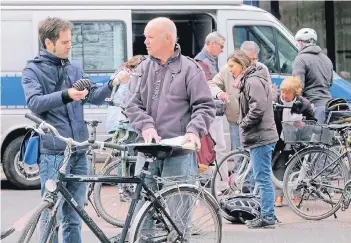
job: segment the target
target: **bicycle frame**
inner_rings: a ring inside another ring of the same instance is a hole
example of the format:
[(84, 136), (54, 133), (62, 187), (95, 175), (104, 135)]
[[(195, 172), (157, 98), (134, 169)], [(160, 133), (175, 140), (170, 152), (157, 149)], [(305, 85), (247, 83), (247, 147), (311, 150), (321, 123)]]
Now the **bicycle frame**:
[(157, 195), (155, 195), (149, 187), (145, 183), (145, 175), (150, 173), (146, 171), (148, 170), (149, 162), (146, 161), (143, 167), (140, 177), (127, 177), (105, 176), (89, 176), (66, 175), (59, 173), (58, 179), (56, 182), (56, 188), (53, 192), (49, 192), (45, 198), (51, 196), (49, 195), (60, 193), (62, 196), (62, 200), (64, 200), (78, 213), (80, 217), (101, 242), (105, 243), (109, 243), (111, 242), (98, 226), (87, 213), (74, 199), (67, 189), (64, 184), (66, 182), (78, 182), (87, 183), (91, 182), (98, 183), (115, 183), (136, 184), (136, 188), (132, 200), (125, 223), (122, 232), (120, 242), (125, 242), (128, 230), (131, 223), (134, 211), (140, 198), (141, 192), (144, 188), (149, 199), (153, 201), (154, 208), (158, 213), (161, 212), (163, 213), (181, 238), (183, 238), (183, 235), (159, 200)]

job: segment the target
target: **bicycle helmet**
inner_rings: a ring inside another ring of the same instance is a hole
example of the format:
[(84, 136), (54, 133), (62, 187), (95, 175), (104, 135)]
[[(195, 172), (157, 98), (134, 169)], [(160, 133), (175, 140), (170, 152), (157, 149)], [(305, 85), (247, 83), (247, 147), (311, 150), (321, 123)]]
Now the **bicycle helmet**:
[(317, 34), (315, 30), (310, 28), (302, 28), (296, 33), (295, 38), (296, 41), (311, 42), (312, 39), (315, 43), (317, 40)]
[(251, 220), (260, 216), (260, 204), (258, 199), (253, 195), (236, 195), (238, 196), (231, 197), (220, 201), (220, 204), (219, 202), (221, 209), (226, 213), (222, 216), (231, 222), (234, 223), (240, 222), (245, 223), (246, 220)]

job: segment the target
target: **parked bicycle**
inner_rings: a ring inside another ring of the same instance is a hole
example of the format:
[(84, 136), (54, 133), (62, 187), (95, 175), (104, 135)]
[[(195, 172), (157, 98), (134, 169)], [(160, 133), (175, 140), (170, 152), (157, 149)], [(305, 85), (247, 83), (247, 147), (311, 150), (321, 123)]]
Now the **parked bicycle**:
[[(82, 146), (93, 145), (102, 148), (106, 147), (126, 152), (127, 147), (111, 143), (95, 141), (76, 142), (71, 138), (62, 137), (54, 127), (32, 114), (26, 114), (27, 118), (38, 124), (38, 128), (32, 128), (40, 134), (51, 133), (66, 143), (63, 163), (59, 170), (58, 179), (50, 179), (45, 183), (46, 193), (41, 203), (25, 227), (19, 242), (39, 242), (39, 238), (44, 242), (51, 242), (57, 232), (60, 225), (57, 219), (58, 206), (65, 200), (77, 213), (101, 242), (125, 242), (129, 232), (129, 242), (204, 242), (202, 241), (220, 243), (222, 236), (222, 222), (219, 213), (220, 209), (213, 196), (203, 188), (188, 184), (179, 184), (171, 178), (170, 179), (153, 177), (158, 184), (163, 184), (164, 188), (155, 194), (144, 181), (148, 173), (148, 166), (156, 159), (163, 159), (182, 148), (178, 146), (174, 146), (154, 144), (147, 145), (143, 144), (136, 144), (132, 145), (136, 151), (144, 153), (146, 158), (141, 174), (134, 177), (96, 176), (66, 175), (65, 171), (72, 153), (72, 146)], [(109, 239), (89, 216), (84, 209), (77, 204), (65, 187), (66, 181), (72, 181), (86, 183), (90, 182), (135, 184), (136, 186), (122, 233)], [(41, 226), (41, 233), (37, 239), (39, 218), (44, 212), (48, 213), (48, 220), (46, 224)], [(138, 201), (143, 198), (145, 202), (139, 212), (134, 212)], [(194, 182), (196, 178), (184, 178), (184, 180)], [(196, 229), (196, 234), (193, 234), (193, 229)], [(133, 212), (135, 217), (132, 222)]]
[[(340, 209), (344, 210), (349, 207), (351, 199), (351, 183), (349, 176), (351, 172), (350, 163), (351, 160), (349, 131), (351, 130), (351, 124), (336, 124), (320, 127), (320, 132), (316, 136), (325, 139), (335, 131), (342, 137), (343, 152), (340, 156), (334, 149), (322, 145), (326, 140), (320, 141), (321, 145), (314, 146), (298, 151), (290, 161), (284, 175), (284, 194), (287, 201), (292, 210), (298, 215), (303, 218), (311, 220), (318, 220), (326, 218), (334, 214)], [(296, 132), (300, 129), (296, 128)], [(348, 163), (345, 163), (345, 158)]]

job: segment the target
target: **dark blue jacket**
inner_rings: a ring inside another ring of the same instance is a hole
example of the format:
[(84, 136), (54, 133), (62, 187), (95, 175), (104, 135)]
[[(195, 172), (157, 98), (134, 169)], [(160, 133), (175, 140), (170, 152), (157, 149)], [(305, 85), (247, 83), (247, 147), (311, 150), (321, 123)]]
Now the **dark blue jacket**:
[[(62, 93), (72, 86), (76, 81), (86, 76), (80, 66), (74, 62), (70, 63), (68, 59), (64, 60), (53, 55), (42, 49), (34, 59), (29, 61), (22, 74), (22, 83), (28, 108), (35, 114), (56, 128), (61, 135), (65, 137), (70, 137), (77, 141), (81, 142), (88, 139), (88, 131), (87, 126), (84, 121), (84, 117), (83, 106), (77, 101), (73, 101), (66, 104), (63, 99)], [(44, 135), (41, 140), (41, 153), (52, 154), (57, 154), (62, 152), (65, 148), (66, 144), (50, 135)], [(89, 94), (88, 102), (95, 105), (103, 104), (106, 97), (110, 96), (111, 90), (107, 82), (105, 85), (99, 88), (94, 87)], [(59, 80), (59, 76), (64, 69), (64, 77), (62, 87), (57, 89), (58, 91), (54, 91)]]

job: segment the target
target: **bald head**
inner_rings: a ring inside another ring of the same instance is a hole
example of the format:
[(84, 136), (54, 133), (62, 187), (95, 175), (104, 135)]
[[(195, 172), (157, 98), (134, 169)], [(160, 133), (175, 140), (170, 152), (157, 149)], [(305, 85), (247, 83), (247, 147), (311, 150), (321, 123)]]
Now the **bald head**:
[(146, 27), (158, 29), (160, 32), (160, 34), (166, 35), (170, 35), (172, 41), (174, 45), (176, 44), (177, 40), (177, 30), (176, 26), (174, 22), (168, 18), (164, 17), (157, 17), (159, 18), (155, 18), (148, 22), (148, 23)]
[(159, 17), (149, 21), (145, 28), (144, 32), (145, 40), (145, 44), (149, 55), (162, 60), (167, 61), (169, 57), (173, 55), (174, 49), (177, 39), (177, 30), (174, 22), (167, 18), (163, 17)]

